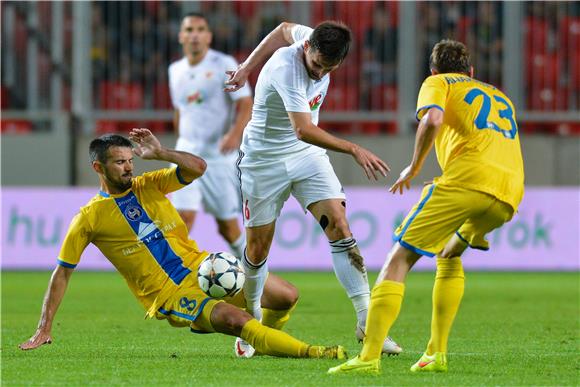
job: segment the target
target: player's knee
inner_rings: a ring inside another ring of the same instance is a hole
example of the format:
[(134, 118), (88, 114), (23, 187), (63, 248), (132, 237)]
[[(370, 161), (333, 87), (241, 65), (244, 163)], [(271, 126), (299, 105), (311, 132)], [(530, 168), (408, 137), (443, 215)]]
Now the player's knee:
[(325, 230), (325, 232), (331, 240), (337, 240), (347, 238), (351, 236), (349, 225), (346, 217), (342, 216), (338, 217), (331, 218)]
[(239, 236), (240, 232), (239, 230), (234, 230), (233, 228), (229, 227), (218, 227), (218, 231), (219, 233), (224, 239), (230, 243), (234, 242)]
[(281, 302), (281, 309), (289, 309), (293, 307), (298, 301), (299, 297), (299, 292), (297, 288), (292, 284), (288, 283), (284, 288), (282, 293)]
[(212, 325), (217, 332), (239, 336), (241, 333), (243, 326), (253, 317), (246, 312), (232, 305), (221, 303), (214, 308), (214, 312), (212, 316)]
[(438, 255), (439, 257), (444, 258), (451, 258), (461, 256), (466, 249), (467, 248), (467, 244), (465, 242), (461, 241), (452, 240), (452, 242), (447, 245)]
[(262, 262), (267, 258), (268, 250), (266, 244), (254, 243), (252, 244), (247, 244), (246, 249), (246, 256), (250, 262), (255, 263), (253, 264), (258, 264)]

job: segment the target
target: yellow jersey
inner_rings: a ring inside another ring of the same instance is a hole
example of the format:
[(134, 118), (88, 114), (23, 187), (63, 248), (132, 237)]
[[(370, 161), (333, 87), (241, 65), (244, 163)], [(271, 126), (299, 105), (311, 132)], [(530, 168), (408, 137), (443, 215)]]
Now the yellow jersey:
[(443, 174), (434, 180), (435, 183), (472, 189), (492, 195), (498, 199), (509, 204), (516, 211), (524, 193), (524, 170), (514, 106), (507, 96), (495, 87), (462, 74), (448, 73), (430, 76), (423, 82), (418, 98), (416, 116), (419, 121), (430, 108), (436, 107), (444, 112), (443, 124), (435, 140), (436, 155)]
[(204, 251), (200, 251), (195, 241), (189, 239), (187, 227), (165, 195), (182, 187), (187, 183), (182, 179), (178, 168), (168, 168), (146, 173), (133, 179), (132, 187), (122, 194), (110, 195), (101, 191), (87, 203), (72, 220), (59, 253), (58, 263), (64, 267), (75, 268), (79, 262), (82, 253), (89, 243), (93, 243), (123, 276), (132, 292), (146, 309), (148, 317), (153, 317), (157, 309), (183, 284), (191, 281), (196, 274), (199, 263), (208, 254)]

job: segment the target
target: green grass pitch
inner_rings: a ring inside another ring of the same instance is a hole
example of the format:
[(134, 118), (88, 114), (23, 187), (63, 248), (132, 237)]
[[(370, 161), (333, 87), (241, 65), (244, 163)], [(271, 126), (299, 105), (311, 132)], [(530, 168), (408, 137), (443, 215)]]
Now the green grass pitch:
[[(117, 273), (74, 273), (53, 328), (54, 343), (33, 351), (22, 352), (16, 346), (33, 334), (38, 320), (42, 300), (50, 273), (2, 273), (2, 318), (1, 369), (2, 385), (133, 385), (262, 386), (470, 385), (578, 385), (580, 381), (579, 340), (579, 273), (467, 273), (466, 292), (449, 344), (450, 373), (446, 374), (415, 375), (408, 371), (425, 347), (429, 334), (433, 273), (411, 273), (408, 279), (405, 298), (399, 319), (390, 333), (405, 349), (399, 357), (382, 358), (382, 376), (328, 376), (324, 372), (339, 361), (302, 359), (280, 359), (263, 356), (250, 359), (236, 359), (233, 353), (233, 338), (220, 335), (195, 335), (184, 329), (171, 328), (165, 321), (144, 320), (144, 312)], [(301, 292), (301, 300), (285, 330), (299, 338), (312, 343), (345, 345), (351, 357), (361, 348), (354, 338), (354, 312), (332, 273), (282, 273), (283, 277), (297, 285)]]

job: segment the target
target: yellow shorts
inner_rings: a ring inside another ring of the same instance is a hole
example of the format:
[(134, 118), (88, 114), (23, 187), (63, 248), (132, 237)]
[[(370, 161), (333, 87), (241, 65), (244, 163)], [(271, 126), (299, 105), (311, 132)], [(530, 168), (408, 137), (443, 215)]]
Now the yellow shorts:
[(420, 201), (414, 206), (402, 223), (397, 229), (393, 239), (405, 247), (422, 255), (433, 256), (441, 252), (451, 237), (455, 233), (472, 248), (489, 250), (489, 242), (484, 238), (486, 234), (499, 227), (511, 219), (514, 211), (511, 206), (485, 193), (458, 187), (430, 184), (423, 189)]
[(245, 299), (242, 290), (233, 297), (228, 297), (221, 299), (214, 299), (206, 295), (199, 287), (196, 276), (192, 273), (192, 279), (186, 279), (185, 283), (158, 309), (155, 315), (156, 319), (166, 319), (171, 326), (178, 327), (185, 327), (189, 326), (192, 332), (197, 333), (210, 333), (215, 332), (212, 326), (210, 318), (214, 307), (221, 302), (226, 302), (232, 304), (241, 308), (245, 308)]

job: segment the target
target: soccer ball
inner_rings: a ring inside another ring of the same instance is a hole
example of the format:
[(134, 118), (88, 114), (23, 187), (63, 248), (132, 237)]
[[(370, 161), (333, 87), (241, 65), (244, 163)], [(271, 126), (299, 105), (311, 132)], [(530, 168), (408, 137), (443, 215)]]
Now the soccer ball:
[(208, 295), (213, 298), (222, 298), (228, 296), (232, 296), (238, 293), (242, 288), (245, 281), (245, 275), (242, 267), (239, 263), (237, 258), (231, 254), (226, 252), (212, 253), (201, 262), (198, 271), (198, 282), (201, 289)]

